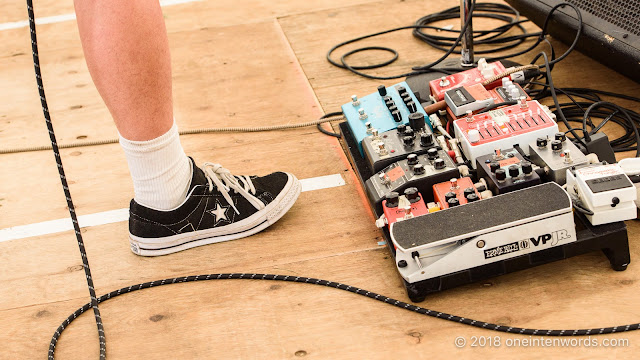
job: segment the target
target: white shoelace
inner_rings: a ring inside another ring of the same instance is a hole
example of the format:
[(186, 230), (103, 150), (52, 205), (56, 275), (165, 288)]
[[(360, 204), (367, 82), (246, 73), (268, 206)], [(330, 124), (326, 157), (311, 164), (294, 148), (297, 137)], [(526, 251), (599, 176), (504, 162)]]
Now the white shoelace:
[[(207, 179), (209, 187), (209, 191), (213, 191), (214, 186), (217, 188), (227, 202), (235, 210), (236, 214), (240, 214), (229, 194), (229, 190), (233, 190), (247, 199), (256, 209), (260, 210), (265, 207), (264, 203), (255, 197), (256, 190), (249, 176), (233, 176), (230, 171), (219, 164), (207, 162), (203, 164), (203, 170)], [(242, 182), (242, 184), (238, 180), (239, 178)]]

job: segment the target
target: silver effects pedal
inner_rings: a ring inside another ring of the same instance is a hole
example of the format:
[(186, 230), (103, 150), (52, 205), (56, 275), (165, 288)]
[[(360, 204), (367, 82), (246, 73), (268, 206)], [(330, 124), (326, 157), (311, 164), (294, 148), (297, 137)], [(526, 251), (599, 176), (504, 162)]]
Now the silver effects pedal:
[(543, 184), (421, 216), (391, 224), (390, 232), (391, 239), (396, 249), (396, 264), (401, 275), (408, 283), (414, 283), (523, 255), (549, 249), (576, 241), (576, 233), (571, 198), (559, 185), (553, 183)]
[(637, 212), (635, 202), (637, 198), (636, 188), (619, 164), (599, 164), (566, 170), (567, 190), (585, 210), (585, 215), (592, 225), (598, 225), (633, 219), (637, 217)]

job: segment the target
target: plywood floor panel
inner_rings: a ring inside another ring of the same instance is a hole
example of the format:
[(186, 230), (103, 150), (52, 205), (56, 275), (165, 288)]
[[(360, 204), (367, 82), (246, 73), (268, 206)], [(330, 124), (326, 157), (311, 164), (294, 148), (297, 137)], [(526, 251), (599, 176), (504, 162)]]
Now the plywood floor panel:
[[(176, 48), (174, 75), (176, 121), (182, 130), (215, 127), (243, 126), (247, 127), (308, 122), (323, 114), (311, 89), (277, 23), (272, 22), (173, 34)], [(260, 133), (225, 133), (183, 136), (182, 141), (188, 154), (194, 157), (199, 164), (205, 161), (219, 162), (236, 173), (250, 172), (263, 175), (275, 170), (293, 171), (300, 179), (343, 172), (347, 165), (340, 159), (338, 142), (310, 128)], [(49, 150), (36, 153), (3, 155), (4, 160), (14, 172), (5, 172), (1, 175), (9, 185), (2, 190), (2, 204), (7, 214), (0, 219), (0, 227), (13, 226), (65, 217), (65, 202), (47, 200), (59, 198), (59, 182), (56, 178), (55, 164)], [(125, 159), (118, 144), (62, 150), (63, 159), (79, 213), (84, 214), (126, 207), (133, 194)], [(50, 101), (58, 143), (101, 140), (117, 137), (117, 132), (94, 87), (89, 83), (81, 88), (71, 87), (64, 81), (52, 81)], [(12, 113), (23, 113), (16, 118), (12, 118), (0, 134), (2, 148), (48, 144), (48, 135), (38, 107), (27, 108), (16, 105)], [(64, 79), (73, 67), (85, 68), (80, 50), (76, 49), (77, 55), (73, 60), (67, 59), (63, 67), (50, 74), (50, 79)], [(224, 39), (238, 33), (251, 34), (256, 31), (260, 34), (240, 43), (228, 43)], [(40, 206), (34, 208), (30, 202), (21, 201), (25, 193), (35, 201), (51, 203), (53, 208)], [(18, 103), (31, 90), (23, 87), (23, 92), (17, 91), (8, 103)], [(20, 182), (10, 181), (17, 172), (25, 179)], [(58, 51), (56, 55), (68, 58), (66, 51)], [(246, 53), (259, 53), (263, 55), (247, 58)], [(294, 156), (302, 148), (306, 156)], [(190, 49), (199, 51), (200, 56), (194, 57)], [(90, 80), (85, 73), (85, 79), (77, 82), (85, 84)], [(27, 191), (36, 187), (38, 192)], [(32, 163), (42, 164), (33, 168)]]
[[(264, 175), (274, 171), (290, 171), (301, 179), (341, 173), (346, 181), (353, 183), (353, 175), (346, 172), (347, 166), (338, 156), (340, 149), (336, 141), (321, 134), (314, 129), (298, 129), (277, 132), (234, 135), (225, 134), (184, 136), (182, 140), (186, 153), (193, 157), (198, 165), (207, 162), (218, 162), (236, 174), (255, 174)], [(3, 213), (0, 222), (2, 228), (64, 218), (68, 215), (53, 156), (47, 151), (23, 154), (3, 155), (3, 163), (9, 171), (0, 173), (0, 179), (5, 185), (0, 192), (0, 208)], [(79, 215), (84, 215), (128, 207), (133, 191), (126, 160), (118, 144), (63, 150), (62, 155), (72, 195)], [(21, 182), (15, 182), (16, 174), (21, 178)], [(304, 151), (304, 156), (295, 156), (300, 151)]]
[[(312, 357), (338, 359), (369, 358), (394, 358), (443, 359), (452, 356), (489, 356), (502, 359), (547, 356), (591, 357), (596, 356), (630, 356), (634, 348), (605, 349), (583, 348), (469, 348), (457, 351), (453, 344), (454, 336), (494, 336), (491, 332), (414, 314), (377, 302), (333, 289), (300, 284), (240, 280), (176, 285), (146, 290), (111, 300), (102, 305), (111, 358), (165, 358), (168, 353), (175, 357), (204, 358), (217, 357), (247, 359), (295, 358), (295, 352), (303, 351)], [(605, 279), (611, 279), (610, 274), (593, 277), (581, 286), (576, 286), (573, 278), (543, 285), (544, 272), (539, 269), (502, 277), (491, 285), (475, 284), (432, 296), (426, 303), (430, 308), (488, 321), (537, 327), (602, 326), (640, 316), (636, 307), (614, 293), (592, 290)], [(296, 262), (283, 266), (255, 268), (256, 272), (299, 274), (331, 279), (403, 299), (405, 295), (385, 248)], [(14, 320), (15, 326), (1, 328), (2, 335), (12, 335), (20, 354), (40, 355), (45, 350), (50, 328), (82, 303), (75, 299), (65, 301), (2, 311), (3, 318)], [(58, 347), (60, 358), (95, 357), (97, 350), (91, 314), (86, 314), (66, 331)], [(548, 271), (565, 271), (587, 262), (582, 257), (550, 265)], [(559, 293), (568, 291), (567, 284), (572, 286), (572, 296), (565, 296), (563, 303), (548, 305)], [(605, 302), (610, 308), (599, 308), (607, 317), (603, 319), (594, 319), (592, 307), (598, 307)], [(529, 337), (502, 334), (502, 340)], [(37, 333), (37, 347), (28, 345), (33, 339)], [(619, 334), (607, 337), (626, 338), (632, 336)], [(515, 303), (523, 311), (512, 311)], [(506, 296), (506, 289), (518, 289)]]
[[(495, 347), (455, 348), (455, 336), (501, 336), (501, 340), (529, 338), (496, 333), (421, 316), (338, 290), (287, 283), (244, 281), (225, 281), (172, 285), (123, 296), (101, 305), (107, 333), (109, 358), (357, 359), (541, 358), (630, 358), (635, 354), (639, 335), (633, 332), (605, 337), (630, 340), (632, 346), (619, 348)], [(164, 8), (172, 48), (176, 118), (181, 129), (218, 126), (259, 125), (306, 122), (340, 107), (353, 93), (364, 95), (373, 92), (380, 81), (362, 79), (327, 64), (323, 54), (337, 42), (387, 28), (410, 24), (423, 15), (455, 5), (443, 0), (327, 1), (317, 2), (248, 0), (236, 2), (226, 0), (197, 2)], [(378, 244), (380, 236), (337, 141), (310, 128), (271, 133), (194, 135), (181, 137), (186, 151), (199, 162), (218, 161), (233, 172), (265, 174), (273, 170), (288, 170), (302, 178), (340, 173), (346, 186), (303, 193), (295, 206), (279, 223), (251, 238), (207, 246), (159, 258), (141, 258), (129, 252), (126, 222), (85, 228), (83, 232), (98, 294), (153, 279), (220, 272), (259, 272), (318, 277), (358, 286), (402, 300), (408, 299), (386, 248)], [(453, 314), (509, 325), (546, 328), (599, 327), (640, 321), (640, 313), (635, 298), (640, 282), (640, 268), (631, 264), (626, 272), (612, 272), (603, 253), (593, 253), (473, 284), (430, 296), (422, 305)], [(44, 357), (52, 333), (65, 317), (89, 300), (73, 232), (0, 242), (0, 359)], [(110, 117), (92, 85), (80, 49), (74, 22), (40, 26), (45, 81), (60, 142), (75, 141), (80, 135), (92, 140), (116, 136)], [(0, 156), (0, 228), (68, 216), (50, 151)], [(48, 144), (33, 78), (25, 29), (0, 32), (1, 63), (0, 147)], [(64, 150), (63, 158), (79, 215), (126, 207), (133, 193), (124, 157), (117, 144)], [(637, 95), (639, 86), (576, 52), (555, 68), (556, 85), (596, 87)], [(357, 45), (388, 45), (401, 51), (399, 62), (379, 72), (392, 75), (441, 56), (404, 31)], [(91, 314), (85, 314), (65, 332), (57, 350), (60, 359), (97, 358), (97, 335)], [(39, 17), (72, 11), (72, 1), (36, 4)], [(640, 223), (628, 222), (632, 261), (640, 256), (637, 244)], [(9, 4), (0, 16), (0, 22), (17, 20), (24, 4)], [(373, 63), (388, 56), (382, 52), (353, 56), (356, 63)]]
[[(175, 115), (182, 130), (215, 127), (244, 126), (250, 127), (313, 121), (323, 114), (277, 22), (271, 21), (262, 23), (175, 33), (170, 35), (173, 57)], [(118, 136), (107, 110), (90, 79), (80, 47), (76, 46), (55, 51), (43, 55), (43, 77), (59, 144), (110, 139)], [(14, 147), (47, 145), (49, 141), (34, 83), (30, 58), (24, 55), (9, 58), (10, 68), (0, 72), (3, 81), (16, 90), (7, 94), (2, 106), (3, 124), (0, 134), (0, 146), (4, 149)], [(245, 39), (235, 42), (225, 40), (234, 37)], [(29, 106), (25, 106), (27, 99), (35, 100)]]
[[(264, 0), (243, 0), (239, 1), (225, 0), (198, 0), (164, 7), (163, 10), (168, 29), (174, 28), (182, 30), (211, 25), (224, 26), (251, 23), (288, 15), (324, 9), (329, 9), (370, 2), (375, 2), (379, 0), (325, 0), (312, 2), (289, 0), (275, 2)], [(74, 13), (73, 0), (43, 0), (34, 3), (36, 18), (55, 16)], [(2, 6), (3, 10), (0, 14), (0, 23), (7, 23), (27, 20), (27, 11), (25, 2), (3, 1)]]
[[(105, 292), (137, 282), (204, 272), (224, 271), (229, 272), (258, 267), (281, 266), (286, 269), (287, 264), (307, 259), (326, 257), (380, 247), (377, 243), (381, 238), (367, 213), (363, 214), (362, 207), (353, 201), (354, 183), (343, 187), (303, 193), (297, 203), (283, 219), (265, 231), (246, 239), (217, 244), (158, 258), (148, 258), (136, 256), (129, 250), (127, 222), (84, 228), (83, 233), (97, 291)], [(36, 304), (43, 302), (55, 302), (84, 295), (86, 290), (82, 276), (82, 269), (73, 232), (68, 232), (9, 241), (2, 244), (4, 250), (0, 258), (4, 267), (0, 274), (0, 287), (7, 296), (0, 296), (0, 310)], [(331, 199), (340, 212), (324, 207), (317, 207), (327, 198)], [(35, 288), (41, 296), (33, 297)], [(11, 289), (22, 289), (19, 293)]]

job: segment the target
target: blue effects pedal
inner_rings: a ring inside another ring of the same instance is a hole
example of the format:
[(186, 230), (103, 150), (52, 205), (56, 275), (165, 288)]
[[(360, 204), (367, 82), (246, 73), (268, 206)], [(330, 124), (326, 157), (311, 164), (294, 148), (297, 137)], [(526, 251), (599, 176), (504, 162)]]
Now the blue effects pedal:
[[(351, 102), (342, 105), (342, 110), (345, 117), (358, 146), (361, 155), (363, 155), (362, 141), (366, 136), (371, 136), (374, 131), (381, 133), (395, 129), (399, 124), (409, 125), (409, 114), (417, 112), (424, 114), (426, 119), (428, 116), (415, 95), (405, 81), (389, 87), (379, 86), (377, 92), (358, 99), (354, 94)], [(430, 128), (432, 126), (427, 120), (427, 124)]]

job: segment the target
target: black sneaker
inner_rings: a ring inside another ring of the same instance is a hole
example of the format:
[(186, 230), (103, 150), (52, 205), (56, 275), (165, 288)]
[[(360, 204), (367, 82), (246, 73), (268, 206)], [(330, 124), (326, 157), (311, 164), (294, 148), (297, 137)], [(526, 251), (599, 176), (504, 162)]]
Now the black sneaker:
[(131, 249), (135, 254), (145, 256), (155, 256), (168, 254), (203, 245), (236, 239), (252, 235), (264, 229), (278, 220), (291, 208), (301, 192), (301, 184), (295, 176), (289, 173), (277, 172), (262, 177), (250, 176), (235, 176), (219, 164), (205, 163), (201, 170), (192, 161), (193, 175), (188, 194), (184, 202), (176, 208), (164, 211), (148, 208), (132, 200), (130, 206), (129, 232)]

